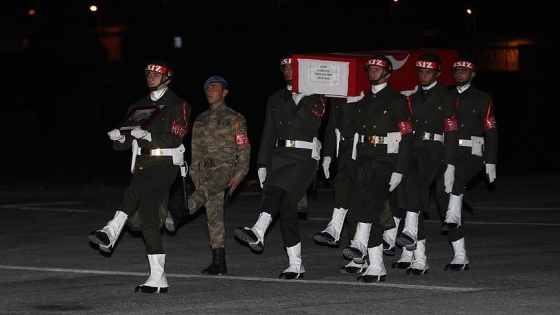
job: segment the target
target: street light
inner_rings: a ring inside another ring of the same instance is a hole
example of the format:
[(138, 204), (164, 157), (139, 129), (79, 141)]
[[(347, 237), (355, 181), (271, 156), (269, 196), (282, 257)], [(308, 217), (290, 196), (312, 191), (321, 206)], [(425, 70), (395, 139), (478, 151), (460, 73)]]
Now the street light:
[(475, 34), (476, 34), (476, 17), (475, 13), (471, 8), (467, 8), (466, 11), (469, 16), (473, 16), (469, 19), (468, 24), (468, 30), (470, 34), (471, 32), (471, 20), (472, 22), (472, 33)]

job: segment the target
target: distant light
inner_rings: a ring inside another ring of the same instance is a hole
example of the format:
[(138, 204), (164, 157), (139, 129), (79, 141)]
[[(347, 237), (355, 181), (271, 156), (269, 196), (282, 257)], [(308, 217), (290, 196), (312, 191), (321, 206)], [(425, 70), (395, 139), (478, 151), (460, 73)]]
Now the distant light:
[(182, 46), (182, 37), (180, 36), (175, 36), (174, 38), (173, 36), (174, 48), (182, 48), (183, 44)]
[(33, 9), (29, 9), (28, 12), (29, 15), (35, 15), (36, 13), (37, 12)]
[(98, 11), (98, 7), (95, 5), (91, 5), (89, 8), (89, 9), (91, 12), (95, 12)]
[(473, 14), (473, 12), (470, 8), (466, 8), (468, 9), (466, 10), (469, 15)]

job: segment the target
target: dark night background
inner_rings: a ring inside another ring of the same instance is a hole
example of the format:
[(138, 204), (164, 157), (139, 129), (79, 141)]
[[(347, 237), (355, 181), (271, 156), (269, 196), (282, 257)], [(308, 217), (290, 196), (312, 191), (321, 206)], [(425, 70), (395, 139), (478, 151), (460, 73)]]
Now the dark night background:
[[(3, 66), (2, 122), (0, 128), (3, 141), (0, 162), (0, 187), (26, 186), (30, 182), (40, 181), (52, 184), (77, 183), (103, 183), (107, 181), (128, 181), (130, 152), (113, 152), (107, 134), (122, 119), (129, 105), (147, 94), (143, 69), (151, 58), (169, 59), (177, 71), (171, 88), (193, 105), (193, 117), (207, 108), (202, 85), (208, 76), (215, 74), (224, 76), (230, 83), (229, 105), (246, 116), (254, 153), (249, 178), (256, 178), (255, 163), (267, 96), (285, 85), (278, 67), (280, 58), (287, 53), (317, 53), (422, 48), (454, 48), (467, 55), (516, 38), (527, 39), (529, 44), (519, 46), (519, 70), (481, 70), (472, 83), (493, 95), (500, 134), (498, 176), (506, 174), (531, 173), (559, 174), (557, 142), (551, 140), (556, 131), (559, 113), (555, 92), (558, 85), (556, 58), (559, 46), (556, 23), (560, 15), (551, 1), (525, 1), (403, 0), (393, 3), (389, 0), (352, 1), (284, 0), (237, 1), (127, 0), (84, 1), (72, 0), (30, 0), (26, 1), (3, 1), (0, 5), (0, 54)], [(117, 58), (102, 42), (118, 42), (120, 49)], [(183, 46), (175, 49), (172, 39), (182, 37)], [(88, 11), (89, 4), (97, 4), (100, 9), (96, 14)], [(475, 15), (466, 15), (466, 7), (473, 8)], [(31, 7), (37, 10), (35, 15), (26, 14)]]

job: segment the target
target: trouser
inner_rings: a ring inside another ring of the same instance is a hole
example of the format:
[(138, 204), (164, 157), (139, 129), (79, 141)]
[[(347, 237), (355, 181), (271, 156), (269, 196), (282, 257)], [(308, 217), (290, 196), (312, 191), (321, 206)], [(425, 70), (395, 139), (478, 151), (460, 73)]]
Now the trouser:
[(291, 247), (301, 242), (299, 230), (299, 224), (297, 210), (297, 203), (300, 198), (296, 198), (288, 192), (276, 186), (266, 185), (261, 196), (261, 212), (266, 212), (270, 214), (273, 219), (278, 214), (280, 223), (282, 238), (283, 236), (284, 247)]
[[(430, 192), (430, 188), (435, 179), (438, 172), (441, 166), (441, 155), (443, 154), (441, 150), (430, 149), (430, 147), (415, 148), (413, 159), (408, 171), (400, 185), (401, 186), (399, 191), (403, 193), (404, 197), (404, 205), (402, 206), (401, 219), (404, 219), (405, 211), (407, 211), (419, 213), (418, 229), (417, 240), (426, 239), (424, 227), (424, 217), (423, 213), (429, 209)], [(402, 220), (400, 225), (404, 225), (404, 220)]]
[(178, 167), (169, 162), (157, 164), (144, 168), (137, 168), (133, 174), (129, 187), (125, 191), (119, 210), (127, 214), (129, 218), (137, 212), (141, 220), (140, 227), (145, 244), (146, 254), (164, 254), (161, 232), (161, 221), (159, 208), (165, 198), (168, 198), (169, 190), (179, 171)]
[(232, 171), (230, 167), (222, 166), (210, 168), (204, 170), (199, 173), (199, 185), (195, 189), (188, 202), (189, 213), (192, 213), (204, 206), (206, 209), (206, 215), (209, 238), (209, 243), (212, 249), (221, 248), (225, 248), (224, 201), (225, 191), (228, 187), (232, 175)]
[(353, 207), (350, 207), (350, 201), (352, 194), (354, 180), (351, 168), (355, 163), (353, 160), (349, 161), (347, 160), (343, 166), (337, 169), (337, 173), (334, 179), (334, 208), (340, 208), (348, 210), (345, 217), (346, 226), (349, 240), (352, 240), (355, 234), (357, 224)]
[(351, 205), (355, 208), (357, 222), (372, 223), (369, 239), (368, 247), (374, 247), (382, 244), (383, 240), (382, 236), (384, 228), (381, 222), (381, 215), (384, 209), (389, 196), (389, 182), (393, 171), (396, 165), (397, 155), (392, 155), (380, 156), (358, 155), (358, 174), (356, 182), (354, 186), (355, 197)]
[[(452, 191), (451, 193), (457, 196), (466, 194), (466, 188), (469, 182), (483, 170), (484, 166), (483, 159), (470, 153), (471, 148), (466, 148), (460, 147), (458, 153), (455, 163), (455, 179)], [(445, 193), (445, 189), (443, 177), (436, 180), (436, 194), (439, 194), (440, 204), (438, 207), (440, 217), (445, 218), (445, 216), (449, 202), (449, 194)], [(448, 230), (448, 241), (453, 242), (465, 237), (465, 228), (466, 226), (463, 217), (462, 215), (461, 224), (457, 230)]]

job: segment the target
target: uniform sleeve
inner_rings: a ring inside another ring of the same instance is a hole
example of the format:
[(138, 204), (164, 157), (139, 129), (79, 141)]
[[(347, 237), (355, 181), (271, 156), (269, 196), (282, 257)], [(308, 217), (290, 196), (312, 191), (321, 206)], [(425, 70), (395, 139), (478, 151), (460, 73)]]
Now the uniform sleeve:
[(191, 165), (189, 168), (189, 175), (193, 181), (198, 180), (199, 176), (199, 172), (198, 167), (199, 163), (202, 159), (203, 139), (199, 134), (199, 129), (202, 123), (201, 115), (197, 117), (194, 121), (192, 129), (191, 146)]
[(446, 101), (444, 103), (444, 134), (444, 164), (448, 164), (455, 165), (458, 146), (458, 123), (456, 115), (458, 110), (457, 106), (457, 102), (456, 89), (452, 87), (447, 95)]
[(234, 175), (240, 182), (245, 176), (249, 170), (251, 148), (248, 136), (246, 119), (241, 114), (237, 114), (237, 125), (235, 137), (237, 148), (237, 153), (236, 166)]
[(274, 124), (273, 109), (273, 102), (271, 96), (268, 99), (265, 117), (264, 123), (259, 149), (259, 153), (257, 159), (257, 165), (259, 168), (264, 167), (270, 167), (271, 163), (272, 151), (273, 153), (276, 137), (276, 132)]
[(493, 98), (487, 94), (484, 102), (483, 113), (485, 113), (483, 120), (484, 132), (485, 144), (484, 159), (487, 164), (497, 164), (498, 146), (498, 132), (496, 120), (494, 112)]
[(405, 96), (399, 95), (396, 99), (393, 106), (396, 110), (395, 116), (401, 135), (401, 140), (399, 143), (398, 158), (395, 172), (402, 174), (406, 174), (412, 159), (412, 151), (413, 137), (410, 111), (408, 107), (408, 102)]
[(335, 154), (336, 147), (336, 140), (335, 129), (337, 128), (336, 117), (336, 108), (338, 104), (344, 104), (347, 100), (340, 98), (331, 98), (330, 107), (328, 113), (328, 119), (324, 134), (323, 152), (323, 156), (335, 157), (336, 153)]

